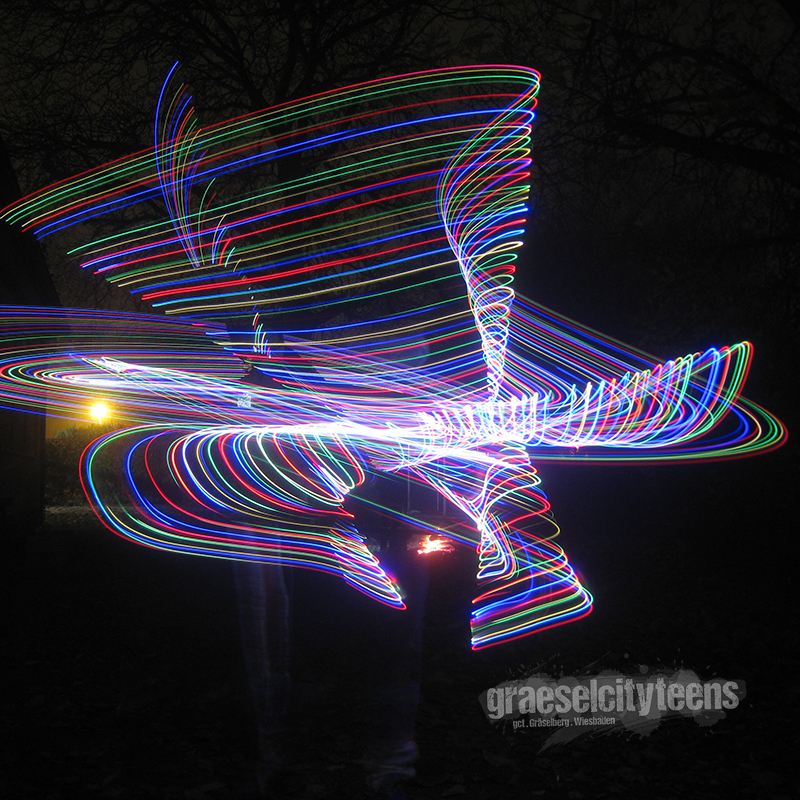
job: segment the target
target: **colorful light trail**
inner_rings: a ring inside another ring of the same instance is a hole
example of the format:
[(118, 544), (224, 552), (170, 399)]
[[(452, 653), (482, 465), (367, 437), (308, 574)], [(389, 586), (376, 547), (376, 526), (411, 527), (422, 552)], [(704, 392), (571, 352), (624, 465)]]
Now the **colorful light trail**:
[[(6, 209), (2, 217), (43, 237), (133, 208), (163, 204), (165, 216), (88, 243), (74, 251), (82, 264), (149, 301), (163, 316), (51, 309), (5, 308), (0, 321), (0, 403), (79, 418), (100, 394), (113, 405), (115, 418), (130, 424), (95, 441), (83, 456), (84, 489), (98, 516), (115, 532), (140, 544), (198, 555), (280, 563), (332, 572), (384, 603), (402, 608), (403, 597), (343, 508), (345, 497), (376, 471), (393, 472), (434, 488), (462, 512), (464, 522), (447, 536), (477, 550), (480, 591), (472, 616), (473, 647), (483, 647), (586, 616), (592, 601), (554, 539), (558, 531), (533, 462), (571, 459), (577, 450), (582, 461), (707, 459), (740, 456), (778, 447), (787, 436), (779, 420), (740, 396), (752, 354), (746, 343), (659, 363), (514, 294), (514, 262), (527, 222), (530, 133), (540, 76), (526, 67), (490, 66), (438, 70), (375, 81), (303, 99), (207, 128), (199, 127), (186, 88), (161, 93), (153, 148), (41, 190)], [(102, 475), (104, 462), (122, 465), (111, 485)], [(258, 381), (242, 382), (243, 360), (257, 368)]]

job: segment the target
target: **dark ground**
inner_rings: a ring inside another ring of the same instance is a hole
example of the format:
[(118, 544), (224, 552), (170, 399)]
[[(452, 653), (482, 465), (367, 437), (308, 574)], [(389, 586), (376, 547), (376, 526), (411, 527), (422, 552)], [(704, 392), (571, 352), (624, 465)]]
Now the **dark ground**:
[[(582, 621), (478, 653), (469, 650), (467, 616), (474, 585), (469, 556), (436, 557), (428, 606), (425, 671), (417, 737), (423, 756), (409, 798), (729, 798), (789, 798), (800, 793), (797, 766), (800, 750), (797, 654), (797, 529), (791, 515), (797, 490), (791, 448), (758, 459), (692, 466), (587, 468), (579, 465), (545, 466), (540, 470), (563, 531), (561, 542), (596, 598), (596, 612)], [(45, 530), (28, 533), (27, 562), (14, 585), (6, 586), (8, 615), (2, 636), (3, 660), (8, 670), (2, 698), (3, 743), (0, 796), (12, 798), (232, 798), (246, 777), (253, 744), (252, 719), (239, 649), (231, 573), (227, 563), (148, 550), (116, 538), (88, 517), (50, 514)], [(553, 674), (635, 668), (639, 664), (692, 668), (703, 680), (717, 676), (746, 681), (746, 701), (716, 725), (704, 729), (687, 718), (665, 723), (647, 738), (618, 734), (581, 739), (538, 753), (548, 732), (513, 730), (490, 724), (479, 707), (478, 694), (506, 679), (539, 670)], [(360, 673), (357, 652), (364, 606), (355, 591), (332, 579), (297, 583), (316, 593), (300, 609), (297, 674), (304, 686), (296, 699), (300, 766), (288, 780), (285, 797), (365, 798), (360, 769), (359, 690), (370, 677)]]

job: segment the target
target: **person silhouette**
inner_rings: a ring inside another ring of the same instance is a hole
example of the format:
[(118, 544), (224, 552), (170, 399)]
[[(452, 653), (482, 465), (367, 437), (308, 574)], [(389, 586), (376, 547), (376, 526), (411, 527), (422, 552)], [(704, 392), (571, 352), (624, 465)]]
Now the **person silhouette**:
[[(359, 654), (374, 678), (362, 694), (365, 714), (363, 736), (366, 743), (363, 759), (367, 785), (377, 797), (398, 800), (404, 796), (403, 785), (414, 776), (418, 750), (414, 736), (421, 681), (423, 622), (428, 583), (427, 563), (409, 546), (417, 531), (409, 521), (412, 483), (399, 476), (375, 471), (349, 493), (345, 505), (359, 534), (373, 543), (375, 555), (401, 591), (407, 609), (402, 611), (369, 601), (371, 628), (367, 650)], [(233, 567), (244, 661), (253, 704), (257, 733), (257, 785), (262, 797), (281, 791), (281, 779), (291, 754), (285, 752), (286, 744), (294, 740), (286, 736), (292, 691), (291, 646), (294, 591), (291, 569), (280, 564), (236, 561)], [(298, 375), (293, 363), (298, 355), (280, 334), (272, 334), (268, 341), (269, 373), (250, 362), (241, 381), (265, 388), (282, 388), (282, 379), (296, 380)], [(310, 521), (315, 511), (309, 508)]]

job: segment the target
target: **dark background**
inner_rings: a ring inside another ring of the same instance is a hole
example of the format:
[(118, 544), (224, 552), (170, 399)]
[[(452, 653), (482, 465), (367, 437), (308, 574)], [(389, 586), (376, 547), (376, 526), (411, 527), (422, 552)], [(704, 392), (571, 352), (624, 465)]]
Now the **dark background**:
[[(217, 3), (69, 3), (7, 3), (0, 49), (0, 130), (24, 191), (135, 150), (148, 142), (154, 94), (173, 58), (180, 57), (208, 122), (355, 80), (461, 61), (530, 63), (544, 74), (528, 240), (517, 269), (520, 290), (562, 313), (665, 358), (748, 339), (756, 346), (747, 394), (796, 429), (797, 170), (797, 18), (780, 3), (680, 2), (392, 4), (236, 2), (221, 12)], [(425, 665), (418, 735), (423, 758), (410, 797), (768, 797), (796, 797), (798, 740), (796, 458), (792, 439), (779, 452), (728, 462), (648, 466), (541, 465), (540, 474), (562, 530), (561, 542), (596, 600), (596, 611), (584, 620), (476, 654), (469, 649), (468, 615), (475, 566), (469, 553), (434, 557), (426, 627)], [(26, 551), (4, 583), (2, 733), (0, 791), (14, 798), (234, 798), (248, 776), (254, 733), (240, 654), (229, 564), (143, 549), (113, 536), (75, 509), (5, 533), (9, 552)], [(287, 796), (360, 798), (364, 714), (358, 690), (377, 677), (363, 670), (372, 627), (381, 625), (381, 610), (336, 579), (297, 573), (295, 751), (300, 765), (286, 787)], [(620, 734), (584, 739), (539, 753), (547, 733), (511, 730), (488, 723), (477, 702), (481, 691), (534, 670), (557, 674), (636, 669), (638, 665), (691, 668), (701, 676), (745, 681), (745, 702), (710, 729), (684, 719), (668, 721), (646, 739)], [(46, 253), (63, 305), (117, 307), (130, 301), (82, 277), (52, 243)]]

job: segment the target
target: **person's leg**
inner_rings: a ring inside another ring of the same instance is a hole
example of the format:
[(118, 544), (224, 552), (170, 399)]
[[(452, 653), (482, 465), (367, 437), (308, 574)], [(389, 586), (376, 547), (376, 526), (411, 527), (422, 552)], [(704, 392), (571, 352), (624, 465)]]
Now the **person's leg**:
[(419, 756), (414, 737), (420, 690), (424, 614), (428, 582), (427, 562), (413, 551), (406, 550), (406, 538), (401, 535), (394, 537), (388, 550), (381, 553), (381, 562), (397, 580), (403, 592), (408, 610), (380, 609), (374, 636), (370, 670), (376, 679), (366, 693), (368, 720), (365, 732), (368, 744), (365, 755), (367, 783), (378, 795), (388, 798), (403, 797), (402, 785), (415, 775), (414, 764)]
[(254, 706), (258, 749), (257, 778), (262, 791), (281, 769), (283, 761), (280, 746), (285, 724), (290, 692), (290, 602), (284, 567), (254, 562), (234, 562), (234, 574), (239, 615), (240, 630), (245, 666)]

